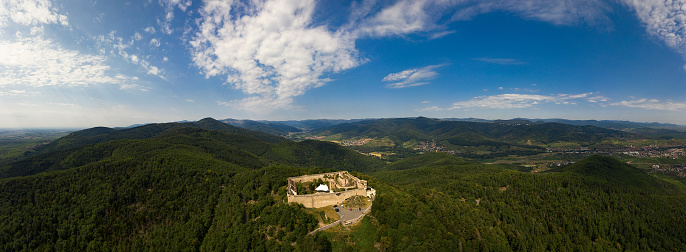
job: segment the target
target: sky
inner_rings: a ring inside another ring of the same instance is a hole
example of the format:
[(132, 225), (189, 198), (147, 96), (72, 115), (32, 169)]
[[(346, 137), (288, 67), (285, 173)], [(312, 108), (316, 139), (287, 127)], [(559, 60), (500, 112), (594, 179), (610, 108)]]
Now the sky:
[(338, 119), (407, 117), (507, 119), (516, 118), (548, 118), (614, 120), (686, 124), (686, 0), (680, 0), (354, 0), (269, 0), (231, 1), (149, 0), (132, 1), (110, 0), (2, 0), (0, 4), (0, 128), (80, 128), (100, 126), (115, 127), (144, 123), (198, 120), (205, 117), (262, 120)]

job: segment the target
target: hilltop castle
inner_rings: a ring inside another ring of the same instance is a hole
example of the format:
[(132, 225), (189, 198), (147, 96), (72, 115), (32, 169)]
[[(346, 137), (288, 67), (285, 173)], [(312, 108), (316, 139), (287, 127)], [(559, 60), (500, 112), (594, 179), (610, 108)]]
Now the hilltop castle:
[[(356, 195), (368, 197), (373, 200), (376, 194), (376, 190), (368, 186), (367, 180), (361, 180), (345, 171), (307, 175), (288, 178), (288, 203), (299, 203), (309, 208), (317, 208), (339, 204), (348, 198)], [(304, 183), (313, 181), (321, 179), (330, 190), (327, 192), (317, 192), (312, 194), (298, 195), (297, 183)]]

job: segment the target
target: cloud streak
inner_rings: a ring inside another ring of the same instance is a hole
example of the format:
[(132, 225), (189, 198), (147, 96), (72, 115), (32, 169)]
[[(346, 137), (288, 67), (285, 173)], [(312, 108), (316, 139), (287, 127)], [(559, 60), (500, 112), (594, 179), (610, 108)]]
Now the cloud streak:
[(615, 106), (620, 106), (634, 108), (638, 108), (650, 110), (675, 111), (679, 111), (686, 110), (686, 102), (678, 102), (667, 100), (669, 101), (663, 101), (656, 99), (652, 99), (640, 98), (642, 99), (637, 99), (622, 101), (614, 103), (610, 103), (610, 105)]
[(382, 81), (387, 82), (393, 82), (386, 85), (387, 88), (404, 88), (423, 85), (429, 84), (428, 81), (436, 77), (439, 74), (433, 70), (445, 65), (431, 65), (425, 67), (406, 70), (396, 73), (392, 73), (383, 78)]
[(493, 64), (504, 65), (520, 65), (525, 63), (515, 59), (503, 58), (492, 58), (484, 57), (482, 58), (474, 58), (473, 60), (489, 63)]
[(530, 108), (545, 104), (552, 104), (575, 105), (582, 101), (590, 102), (607, 101), (608, 98), (589, 92), (590, 93), (574, 94), (558, 94), (546, 95), (524, 94), (503, 94), (491, 96), (483, 96), (475, 97), (469, 100), (454, 102), (451, 107), (446, 108), (442, 108), (435, 106), (418, 110), (420, 111), (430, 111), (453, 110), (461, 109), (462, 110), (485, 109), (517, 109)]

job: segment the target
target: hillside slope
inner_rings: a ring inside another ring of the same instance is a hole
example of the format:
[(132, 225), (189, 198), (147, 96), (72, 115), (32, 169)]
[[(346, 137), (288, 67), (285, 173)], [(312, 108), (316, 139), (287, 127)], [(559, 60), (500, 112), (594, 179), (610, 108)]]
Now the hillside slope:
[[(441, 248), (452, 250), (535, 251), (620, 251), (624, 250), (659, 251), (673, 250), (680, 251), (686, 249), (686, 211), (683, 207), (686, 202), (684, 191), (671, 184), (656, 179), (650, 175), (613, 159), (605, 157), (591, 157), (568, 167), (564, 171), (541, 174), (529, 174), (502, 168), (497, 166), (472, 163), (435, 165), (441, 158), (432, 154), (426, 157), (419, 157), (410, 162), (414, 167), (404, 165), (406, 169), (372, 173), (374, 177), (394, 186), (376, 186), (379, 193), (372, 212), (382, 229), (376, 234), (388, 250), (430, 250)], [(426, 165), (421, 165), (419, 160), (430, 160)], [(397, 166), (409, 161), (399, 161)]]

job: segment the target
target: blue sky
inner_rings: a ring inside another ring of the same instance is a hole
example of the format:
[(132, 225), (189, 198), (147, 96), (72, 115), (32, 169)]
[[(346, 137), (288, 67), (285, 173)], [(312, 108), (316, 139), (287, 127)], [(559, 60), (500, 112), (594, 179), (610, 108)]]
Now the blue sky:
[(323, 0), (188, 1), (184, 0), (116, 1), (6, 0), (0, 3), (0, 128), (124, 126), (139, 123), (196, 120), (206, 117), (266, 120), (373, 118), (425, 116), (439, 118), (461, 118), (508, 119), (517, 117), (647, 121), (686, 124), (686, 1), (573, 0), (401, 0), (397, 1), (359, 0), (351, 1)]

